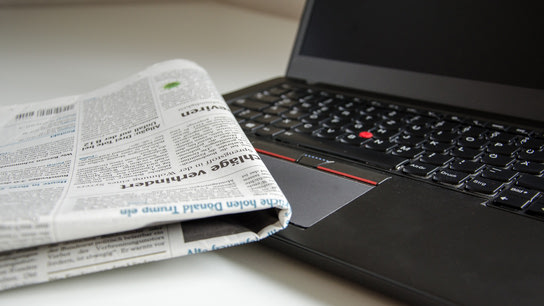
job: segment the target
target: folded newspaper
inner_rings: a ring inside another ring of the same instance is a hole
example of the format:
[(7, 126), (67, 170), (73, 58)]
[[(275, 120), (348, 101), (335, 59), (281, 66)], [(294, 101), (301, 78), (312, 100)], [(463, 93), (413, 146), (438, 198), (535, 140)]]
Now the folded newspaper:
[(291, 212), (286, 199), (239, 126), (206, 72), (196, 64), (185, 60), (173, 60), (154, 65), (124, 80), (87, 94), (0, 108), (0, 290), (130, 265), (198, 253), (259, 240), (279, 231), (287, 225)]

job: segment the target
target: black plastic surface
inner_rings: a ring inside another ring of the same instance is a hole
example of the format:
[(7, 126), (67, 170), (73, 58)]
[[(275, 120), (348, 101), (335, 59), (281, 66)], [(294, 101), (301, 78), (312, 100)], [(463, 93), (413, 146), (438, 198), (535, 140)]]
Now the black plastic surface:
[[(394, 176), (307, 229), (292, 226), (264, 241), (281, 251), (375, 289), (416, 304), (512, 305), (530, 305), (541, 304), (544, 287), (544, 222), (481, 205), (486, 199), (402, 176)], [(264, 142), (266, 150), (281, 152), (286, 156), (295, 157), (302, 148), (286, 147), (278, 143)], [(227, 95), (227, 99), (285, 82), (282, 77)], [(293, 208), (296, 214), (297, 206), (293, 201)], [(364, 171), (375, 171), (369, 167)]]
[(303, 250), (311, 250), (312, 256), (323, 259), (321, 265), (343, 275), (372, 286), (376, 284), (365, 282), (370, 278), (388, 284), (395, 296), (416, 295), (419, 297), (410, 301), (445, 303), (450, 301), (457, 304), (485, 305), (506, 305), (539, 304), (544, 283), (544, 263), (542, 256), (544, 249), (544, 223), (480, 205), (480, 198), (426, 184), (424, 186), (413, 180), (400, 177), (394, 177), (308, 229), (290, 227), (273, 238), (279, 247), (300, 249), (299, 255), (305, 256)]

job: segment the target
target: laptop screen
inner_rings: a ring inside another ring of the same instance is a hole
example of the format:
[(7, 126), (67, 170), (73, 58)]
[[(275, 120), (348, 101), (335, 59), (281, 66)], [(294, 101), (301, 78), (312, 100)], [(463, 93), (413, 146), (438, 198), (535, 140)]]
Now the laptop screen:
[(544, 108), (544, 21), (539, 15), (544, 7), (539, 1), (376, 1), (344, 0), (322, 1), (309, 1), (288, 71), (288, 76), (306, 79), (313, 82), (320, 82), (412, 98), (541, 121)]

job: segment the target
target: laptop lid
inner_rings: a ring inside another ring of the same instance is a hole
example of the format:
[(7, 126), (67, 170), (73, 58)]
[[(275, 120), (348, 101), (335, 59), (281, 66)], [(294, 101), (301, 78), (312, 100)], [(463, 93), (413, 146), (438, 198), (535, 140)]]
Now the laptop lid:
[(541, 2), (523, 1), (472, 1), (468, 0), (444, 1), (372, 1), (350, 0), (318, 1), (309, 0), (304, 14), (288, 68), (287, 76), (306, 80), (312, 83), (322, 83), (397, 96), (520, 118), (522, 123), (541, 121), (544, 110), (544, 19), (540, 15), (544, 6)]

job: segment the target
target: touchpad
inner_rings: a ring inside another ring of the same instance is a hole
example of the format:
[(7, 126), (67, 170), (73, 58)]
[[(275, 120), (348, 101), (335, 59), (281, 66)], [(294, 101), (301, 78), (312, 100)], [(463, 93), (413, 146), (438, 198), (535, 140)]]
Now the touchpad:
[(340, 208), (373, 188), (372, 186), (321, 171), (316, 169), (260, 154), (261, 158), (289, 201), (292, 208), (292, 212), (291, 223), (306, 228), (311, 226)]

